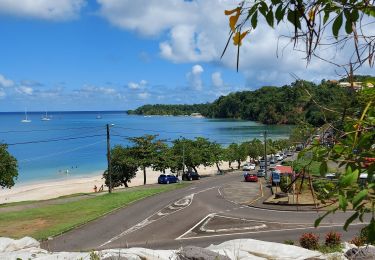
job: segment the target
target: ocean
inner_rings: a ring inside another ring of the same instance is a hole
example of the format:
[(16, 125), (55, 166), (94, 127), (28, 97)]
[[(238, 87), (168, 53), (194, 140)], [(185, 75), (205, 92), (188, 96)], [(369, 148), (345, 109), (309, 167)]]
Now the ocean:
[(238, 143), (255, 138), (263, 139), (262, 132), (266, 130), (269, 138), (274, 139), (287, 138), (293, 126), (267, 126), (256, 122), (241, 120), (198, 118), (182, 116), (144, 116), (128, 115), (124, 112), (93, 112), (48, 112), (49, 121), (41, 120), (45, 112), (28, 112), (28, 118), (32, 122), (24, 123), (20, 122), (25, 117), (24, 113), (14, 112), (0, 113), (0, 142), (8, 144), (10, 153), (17, 158), (19, 165), (19, 175), (17, 183), (35, 182), (79, 177), (93, 175), (106, 169), (106, 124), (110, 124), (111, 147), (117, 144), (129, 145), (127, 138), (149, 134), (157, 134), (160, 139), (171, 141), (180, 137), (192, 139), (199, 136), (204, 137), (226, 146), (233, 142)]

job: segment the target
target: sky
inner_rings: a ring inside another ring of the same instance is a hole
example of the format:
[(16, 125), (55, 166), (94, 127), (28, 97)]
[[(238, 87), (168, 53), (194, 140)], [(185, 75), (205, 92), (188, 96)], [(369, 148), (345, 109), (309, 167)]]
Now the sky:
[[(230, 45), (222, 60), (220, 56), (228, 38), (228, 17), (224, 15), (224, 9), (233, 9), (240, 1), (228, 0), (57, 0), (0, 0), (0, 34), (2, 39), (0, 45), (0, 112), (15, 111), (22, 111), (26, 108), (30, 111), (85, 110), (122, 110), (133, 109), (144, 104), (187, 104), (211, 102), (221, 96), (236, 91), (253, 90), (265, 85), (281, 86), (292, 82), (291, 71), (301, 78), (317, 82), (323, 79), (337, 78), (336, 68), (329, 64), (315, 59), (307, 66), (302, 54), (292, 50), (288, 40), (279, 39), (280, 31), (260, 25), (241, 46), (240, 69), (236, 73), (236, 47)], [(372, 73), (370, 69), (365, 69), (364, 73)], [(280, 51), (280, 46), (287, 48)], [(288, 27), (280, 30), (288, 31)]]

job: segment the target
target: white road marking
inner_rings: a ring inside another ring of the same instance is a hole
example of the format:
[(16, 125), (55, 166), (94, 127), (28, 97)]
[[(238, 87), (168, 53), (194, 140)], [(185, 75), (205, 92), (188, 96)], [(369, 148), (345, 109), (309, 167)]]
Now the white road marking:
[[(250, 222), (251, 220), (250, 221), (242, 218), (238, 218), (222, 216), (218, 215), (212, 215), (208, 217), (201, 226), (200, 229), (201, 231), (210, 233), (221, 232), (229, 231), (244, 230), (256, 230), (268, 227), (264, 224), (260, 224), (262, 225), (248, 227), (236, 228), (221, 229), (217, 229), (215, 230), (206, 228), (206, 225), (215, 217), (229, 218), (234, 219), (246, 221)], [(252, 221), (255, 222), (257, 221)]]
[[(315, 229), (315, 227), (303, 227), (299, 228), (291, 228), (287, 229), (271, 230), (262, 230), (254, 231), (242, 232), (226, 234), (207, 235), (203, 236), (189, 237), (184, 238), (182, 235), (174, 240), (187, 240), (192, 239), (209, 238), (213, 237), (230, 236), (247, 234), (262, 233), (281, 232), (285, 231), (298, 230)], [(340, 227), (343, 225), (331, 225), (327, 226), (320, 226), (320, 228), (325, 228)], [(365, 223), (358, 223), (356, 224), (350, 224), (353, 225), (365, 225)], [(187, 232), (183, 234), (185, 235), (188, 233)]]
[(193, 230), (199, 225), (206, 219), (210, 217), (215, 215), (215, 213), (210, 213), (212, 214), (209, 214), (203, 218), (195, 225), (184, 233), (174, 240), (184, 239), (183, 238), (184, 236)]
[[(208, 188), (186, 196), (180, 199), (176, 202), (174, 202), (168, 205), (157, 212), (148, 217), (142, 221), (117, 235), (112, 238), (99, 246), (99, 248), (104, 246), (120, 238), (121, 237), (131, 233), (140, 229), (154, 222), (170, 215), (181, 210), (186, 208), (191, 205), (194, 195), (200, 194), (201, 193), (212, 189), (217, 188), (216, 186), (214, 187)], [(172, 209), (172, 208), (177, 209), (169, 213), (162, 213), (162, 211), (167, 208)], [(159, 218), (158, 218), (154, 220), (149, 220), (156, 215), (161, 217)], [(174, 207), (171, 205), (182, 205), (185, 207)], [(188, 202), (187, 204), (186, 202), (187, 200)]]

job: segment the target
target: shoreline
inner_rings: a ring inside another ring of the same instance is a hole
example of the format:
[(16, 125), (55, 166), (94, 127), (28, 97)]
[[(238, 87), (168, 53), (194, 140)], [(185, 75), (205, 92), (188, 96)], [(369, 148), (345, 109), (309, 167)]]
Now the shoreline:
[[(15, 184), (15, 186), (10, 189), (0, 189), (0, 204), (10, 203), (24, 201), (45, 200), (78, 193), (93, 193), (95, 184), (98, 190), (103, 183), (105, 191), (107, 188), (104, 184), (104, 179), (102, 179), (102, 175), (103, 171), (98, 170), (91, 173), (60, 180), (53, 179), (49, 180), (34, 181), (25, 183)], [(147, 184), (155, 184), (161, 172), (152, 170), (151, 168), (147, 168)], [(217, 169), (215, 165), (208, 167), (201, 166), (197, 168), (200, 175), (213, 175), (217, 173)], [(143, 171), (138, 170), (136, 177), (132, 179), (128, 186), (131, 187), (139, 186), (143, 185)], [(221, 164), (221, 169), (224, 170), (229, 169), (227, 161)], [(167, 169), (166, 174), (171, 173)]]

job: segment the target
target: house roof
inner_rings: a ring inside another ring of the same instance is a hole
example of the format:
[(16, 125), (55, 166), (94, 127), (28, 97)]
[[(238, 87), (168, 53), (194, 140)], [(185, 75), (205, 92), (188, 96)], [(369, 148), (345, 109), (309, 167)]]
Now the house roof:
[(291, 166), (281, 166), (277, 165), (275, 168), (282, 174), (292, 174), (293, 172), (293, 170)]

